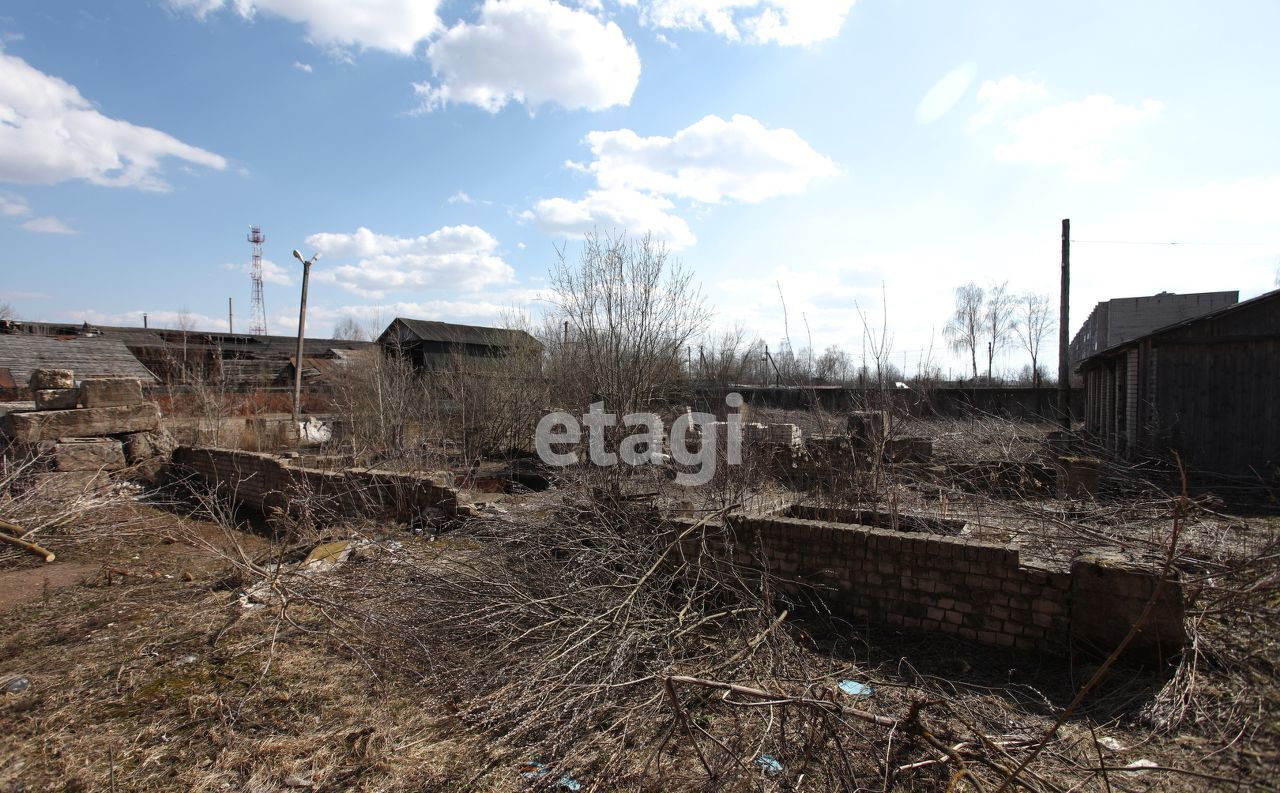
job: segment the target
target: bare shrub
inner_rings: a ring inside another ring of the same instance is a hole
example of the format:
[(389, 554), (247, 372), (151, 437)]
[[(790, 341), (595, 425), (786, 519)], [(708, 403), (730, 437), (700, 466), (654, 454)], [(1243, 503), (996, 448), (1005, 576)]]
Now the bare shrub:
[(406, 357), (384, 354), (379, 347), (372, 347), (352, 352), (342, 378), (337, 378), (333, 388), (332, 399), (339, 424), (335, 445), (359, 464), (373, 465), (386, 460), (395, 461), (399, 466), (422, 467), (433, 457), (428, 442), (438, 427), (439, 405), (420, 374)]

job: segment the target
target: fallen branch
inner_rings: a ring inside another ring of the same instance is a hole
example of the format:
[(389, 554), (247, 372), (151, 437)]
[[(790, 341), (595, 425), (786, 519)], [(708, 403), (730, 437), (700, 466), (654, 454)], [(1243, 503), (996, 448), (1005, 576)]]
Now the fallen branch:
[[(42, 558), (47, 563), (53, 562), (57, 557), (54, 553), (40, 546), (4, 532), (0, 532), (0, 541), (18, 547)], [(17, 526), (6, 521), (0, 521), (0, 527), (22, 534), (22, 530)]]

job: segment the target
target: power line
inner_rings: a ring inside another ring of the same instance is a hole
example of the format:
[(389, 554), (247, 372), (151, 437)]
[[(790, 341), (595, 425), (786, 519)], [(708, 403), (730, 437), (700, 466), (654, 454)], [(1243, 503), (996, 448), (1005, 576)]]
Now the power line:
[(1085, 240), (1071, 239), (1071, 243), (1089, 244), (1132, 245), (1207, 246), (1257, 246), (1280, 247), (1276, 243), (1262, 242), (1243, 242), (1235, 241), (1225, 242), (1203, 241), (1141, 241), (1119, 240)]

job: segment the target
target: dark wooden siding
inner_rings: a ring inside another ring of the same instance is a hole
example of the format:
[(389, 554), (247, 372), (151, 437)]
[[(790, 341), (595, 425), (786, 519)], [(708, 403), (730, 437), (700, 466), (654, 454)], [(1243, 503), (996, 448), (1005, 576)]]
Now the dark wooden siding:
[(1190, 467), (1200, 471), (1245, 475), (1253, 471), (1263, 474), (1280, 461), (1280, 408), (1280, 340), (1261, 340), (1253, 343), (1171, 344), (1158, 346), (1158, 384), (1154, 402), (1161, 429), (1148, 440), (1149, 445), (1167, 445), (1179, 450)]

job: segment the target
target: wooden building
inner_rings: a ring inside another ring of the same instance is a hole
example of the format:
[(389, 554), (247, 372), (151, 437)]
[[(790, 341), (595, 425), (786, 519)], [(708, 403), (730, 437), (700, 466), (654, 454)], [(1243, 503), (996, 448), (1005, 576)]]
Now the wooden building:
[(419, 371), (443, 371), (469, 359), (500, 359), (514, 354), (539, 355), (543, 345), (525, 331), (404, 318), (395, 318), (379, 337), (377, 341), (388, 354), (397, 354), (409, 359)]
[(120, 340), (97, 337), (67, 336), (31, 336), (0, 333), (0, 399), (27, 400), (33, 398), (27, 385), (32, 370), (42, 368), (71, 369), (77, 380), (95, 377), (133, 377), (148, 385), (156, 384), (157, 376), (142, 364)]
[(1105, 349), (1082, 360), (1077, 368), (1084, 378), (1086, 431), (1106, 447), (1126, 457), (1164, 456), (1174, 449), (1194, 472), (1274, 479), (1280, 462), (1280, 294), (1279, 290), (1196, 317), (1178, 322)]
[[(146, 379), (170, 386), (179, 386), (194, 380), (217, 384), (232, 391), (243, 392), (272, 390), (287, 391), (293, 387), (297, 337), (225, 333), (197, 330), (103, 326), (83, 323), (12, 322), (0, 328), (0, 339), (13, 346), (26, 338), (32, 344), (48, 344), (49, 339), (78, 340), (86, 349), (109, 348), (126, 354), (113, 363), (115, 373), (130, 376), (142, 376), (125, 366), (130, 361), (146, 374)], [(328, 376), (336, 374), (345, 356), (355, 351), (373, 347), (371, 342), (307, 337), (304, 341), (304, 386), (323, 387)]]

